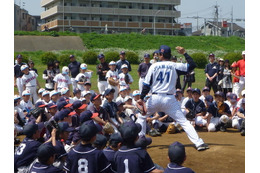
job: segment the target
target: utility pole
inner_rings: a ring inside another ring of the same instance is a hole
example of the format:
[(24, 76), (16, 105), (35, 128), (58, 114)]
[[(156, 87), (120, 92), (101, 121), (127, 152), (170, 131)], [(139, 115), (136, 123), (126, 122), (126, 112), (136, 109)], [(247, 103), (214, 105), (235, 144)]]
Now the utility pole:
[(214, 35), (218, 36), (218, 16), (219, 12), (218, 14), (218, 7), (220, 6), (217, 5), (217, 1), (215, 7), (214, 5), (215, 11), (215, 16), (214, 17), (215, 21), (214, 21), (217, 27), (215, 27), (214, 32), (215, 32)]
[(233, 7), (232, 5), (231, 14), (231, 36), (233, 36)]

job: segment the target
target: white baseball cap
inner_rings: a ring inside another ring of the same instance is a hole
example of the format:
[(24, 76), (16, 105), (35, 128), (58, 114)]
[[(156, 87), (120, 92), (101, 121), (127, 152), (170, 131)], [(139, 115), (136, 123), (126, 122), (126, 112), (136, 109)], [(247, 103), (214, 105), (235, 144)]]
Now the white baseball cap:
[(129, 101), (127, 100), (132, 99), (132, 97), (130, 96), (126, 96), (124, 100), (124, 102)]
[(135, 90), (134, 92), (133, 90), (133, 96), (141, 95), (140, 91), (139, 90)]
[(50, 92), (50, 97), (52, 97), (54, 95), (58, 94), (59, 92), (55, 90), (54, 90)]
[(242, 55), (245, 55), (245, 51), (242, 51)]
[(84, 97), (88, 94), (92, 94), (91, 91), (85, 91), (85, 90), (81, 93), (82, 97)]
[(128, 89), (124, 86), (120, 86), (120, 91), (119, 89), (120, 92)]
[(80, 68), (84, 70), (87, 69), (87, 64), (84, 63), (80, 65)]
[(22, 96), (29, 95), (31, 95), (29, 90), (25, 90), (22, 92)]
[(50, 92), (46, 90), (42, 92), (42, 96), (49, 95), (50, 93)]
[(124, 63), (121, 67), (121, 69), (126, 68), (128, 69), (128, 66), (125, 64)]
[(62, 74), (66, 74), (66, 76), (69, 72), (69, 68), (66, 66), (65, 65), (62, 69)]
[(40, 88), (38, 91), (38, 94), (40, 94), (46, 90), (44, 88)]
[(116, 65), (116, 62), (114, 61), (112, 61), (108, 64), (111, 65)]
[(22, 65), (20, 69), (21, 69), (22, 72), (24, 70), (29, 67), (26, 65)]
[(17, 100), (22, 98), (18, 95), (14, 95), (14, 100)]
[(63, 87), (60, 91), (62, 95), (66, 94), (69, 90), (67, 87)]

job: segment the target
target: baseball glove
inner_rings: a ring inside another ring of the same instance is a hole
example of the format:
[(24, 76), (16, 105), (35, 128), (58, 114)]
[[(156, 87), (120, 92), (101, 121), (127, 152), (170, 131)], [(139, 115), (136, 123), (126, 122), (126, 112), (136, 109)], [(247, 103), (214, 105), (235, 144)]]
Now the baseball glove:
[(129, 76), (128, 74), (125, 74), (125, 80), (126, 84), (129, 84), (130, 81)]
[(217, 103), (218, 113), (222, 115), (225, 111), (226, 107), (224, 103), (223, 102), (219, 102)]
[(113, 78), (110, 78), (108, 81), (110, 85), (115, 86), (119, 85), (118, 84)]
[(147, 111), (145, 103), (141, 104), (137, 102), (136, 103), (136, 107), (138, 110), (142, 115), (146, 115), (147, 113)]
[(79, 82), (86, 82), (86, 78), (85, 75), (83, 75), (79, 78)]
[(186, 118), (191, 121), (192, 120), (195, 118), (195, 112), (194, 111), (189, 109), (189, 113), (186, 114)]
[(108, 121), (105, 125), (106, 126), (103, 126), (104, 133), (109, 134), (113, 134), (114, 133), (114, 129)]
[(176, 132), (176, 128), (174, 124), (171, 123), (171, 125), (170, 123), (166, 131), (167, 134), (174, 134)]

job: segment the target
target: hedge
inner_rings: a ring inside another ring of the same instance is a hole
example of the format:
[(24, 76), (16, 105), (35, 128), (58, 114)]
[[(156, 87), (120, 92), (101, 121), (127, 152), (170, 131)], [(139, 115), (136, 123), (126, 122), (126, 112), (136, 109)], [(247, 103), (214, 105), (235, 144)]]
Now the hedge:
[(139, 64), (140, 62), (138, 55), (134, 52), (129, 51), (127, 52), (126, 53), (126, 58), (129, 62), (131, 64)]
[(40, 57), (41, 60), (43, 64), (47, 65), (49, 62), (55, 62), (53, 61), (57, 60), (57, 55), (52, 52), (45, 52), (47, 53), (43, 53)]
[(115, 62), (119, 60), (119, 53), (114, 51), (115, 52), (108, 52), (104, 54), (105, 56), (106, 62), (109, 63), (111, 61), (115, 61)]
[(68, 66), (70, 64), (70, 60), (69, 56), (71, 55), (68, 54), (63, 54), (58, 57), (58, 61), (60, 61), (60, 66)]
[(208, 62), (206, 55), (204, 53), (198, 52), (199, 53), (194, 53), (190, 55), (193, 59), (197, 66), (197, 68), (205, 68), (205, 67)]
[(240, 52), (231, 52), (224, 55), (224, 57), (225, 60), (228, 59), (231, 65), (234, 61), (237, 61), (243, 58), (242, 57), (242, 56)]
[(97, 56), (98, 56), (96, 52), (92, 51), (88, 51), (84, 53), (82, 59), (83, 57), (83, 63), (90, 64), (97, 64)]

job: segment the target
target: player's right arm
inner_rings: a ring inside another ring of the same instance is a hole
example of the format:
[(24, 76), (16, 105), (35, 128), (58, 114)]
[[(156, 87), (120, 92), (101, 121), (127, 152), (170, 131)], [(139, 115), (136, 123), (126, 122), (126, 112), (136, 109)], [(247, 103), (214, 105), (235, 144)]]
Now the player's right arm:
[(153, 84), (153, 77), (154, 65), (155, 64), (151, 65), (148, 71), (144, 81), (143, 84), (143, 88), (141, 92), (141, 95), (139, 101), (137, 101), (140, 105), (141, 103), (145, 97), (149, 92), (151, 88), (152, 82)]

